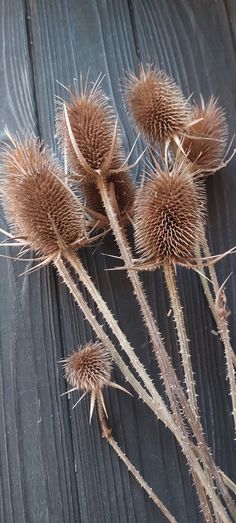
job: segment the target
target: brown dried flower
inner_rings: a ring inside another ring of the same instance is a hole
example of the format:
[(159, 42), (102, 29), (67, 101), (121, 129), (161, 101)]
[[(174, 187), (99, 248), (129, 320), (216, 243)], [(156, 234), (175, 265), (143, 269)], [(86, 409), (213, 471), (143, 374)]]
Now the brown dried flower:
[(13, 228), (14, 234), (19, 237), (31, 248), (47, 257), (56, 257), (58, 253), (69, 247), (76, 247), (84, 236), (84, 225), (82, 209), (78, 204), (72, 193), (64, 184), (62, 178), (63, 172), (50, 152), (44, 147), (40, 141), (34, 138), (29, 138), (22, 142), (12, 138), (13, 147), (6, 146), (2, 155), (3, 169), (6, 176), (2, 185), (3, 202), (6, 215)]
[(145, 70), (141, 65), (139, 78), (131, 73), (125, 83), (125, 100), (128, 111), (135, 126), (140, 133), (153, 145), (170, 140), (176, 136), (182, 135), (186, 128), (188, 127), (190, 110), (188, 102), (183, 95), (180, 89), (175, 83), (171, 77), (161, 70), (156, 69), (149, 65)]
[(89, 90), (82, 91), (80, 96), (75, 95), (71, 95), (71, 101), (58, 111), (57, 124), (57, 130), (60, 141), (65, 149), (69, 168), (77, 179), (84, 183), (94, 183), (99, 175), (107, 177), (113, 170), (115, 175), (123, 166), (124, 158), (119, 133), (115, 116), (113, 111), (108, 102), (107, 98), (100, 89), (95, 85)]
[(111, 357), (110, 354), (101, 342), (88, 342), (85, 346), (78, 351), (76, 351), (65, 359), (64, 362), (65, 377), (69, 384), (74, 388), (86, 392), (90, 392), (100, 390), (110, 381), (112, 365)]
[(92, 416), (96, 400), (98, 400), (102, 406), (106, 415), (107, 415), (102, 392), (105, 386), (110, 386), (121, 390), (127, 392), (122, 386), (110, 381), (112, 366), (112, 360), (109, 352), (101, 342), (94, 342), (90, 341), (83, 347), (73, 353), (64, 359), (63, 362), (65, 378), (72, 387), (73, 388), (65, 393), (67, 394), (76, 390), (80, 390), (84, 392), (77, 404), (87, 393), (91, 393), (90, 416), (90, 422)]
[(228, 136), (228, 127), (224, 111), (218, 104), (216, 99), (212, 96), (206, 105), (202, 97), (200, 103), (192, 105), (191, 120), (197, 122), (192, 124), (188, 131), (188, 136), (185, 137), (182, 145), (187, 154), (190, 161), (195, 163), (196, 168), (205, 173), (212, 173), (221, 166), (225, 152)]
[(157, 165), (155, 170), (151, 174), (144, 187), (140, 189), (137, 196), (134, 214), (135, 230), (135, 237), (137, 249), (142, 255), (142, 259), (153, 267), (168, 263), (189, 265), (194, 262), (197, 247), (202, 242), (203, 228), (203, 206), (204, 198), (203, 189), (193, 181), (192, 175), (177, 160), (171, 172), (162, 169)]

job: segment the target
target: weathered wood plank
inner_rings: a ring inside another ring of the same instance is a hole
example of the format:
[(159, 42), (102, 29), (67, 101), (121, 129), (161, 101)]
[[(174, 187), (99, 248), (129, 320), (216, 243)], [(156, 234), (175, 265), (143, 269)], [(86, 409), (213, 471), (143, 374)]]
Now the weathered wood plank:
[[(88, 405), (86, 401), (72, 412), (72, 401), (59, 398), (65, 386), (58, 360), (72, 348), (90, 338), (92, 332), (65, 289), (50, 269), (20, 279), (16, 276), (24, 269), (9, 261), (1, 260), (1, 291), (6, 298), (0, 305), (2, 358), (2, 408), (6, 439), (2, 442), (1, 459), (4, 468), (0, 508), (4, 522), (87, 522), (163, 522), (164, 518), (139, 488), (101, 438), (96, 419), (88, 427)], [(15, 12), (15, 2), (2, 2), (6, 20), (3, 30), (6, 46), (2, 48), (2, 70), (6, 71), (1, 97), (2, 106), (1, 131), (5, 122), (13, 130), (32, 129), (39, 132), (41, 137), (56, 149), (53, 120), (55, 112), (55, 94), (65, 97), (67, 93), (56, 81), (67, 85), (91, 68), (91, 79), (95, 80), (100, 71), (108, 74), (102, 84), (120, 115), (127, 152), (135, 136), (127, 118), (119, 88), (119, 79), (128, 68), (136, 69), (138, 57), (144, 62), (151, 61), (167, 69), (180, 82), (185, 93), (200, 92), (207, 96), (214, 92), (226, 108), (233, 130), (235, 111), (234, 89), (235, 81), (235, 41), (230, 21), (235, 15), (234, 3), (213, 0), (188, 2), (184, 0), (124, 1), (92, 0), (85, 2), (72, 0), (52, 2), (30, 0)], [(174, 439), (161, 424), (157, 423), (140, 402), (112, 391), (107, 393), (108, 412), (114, 435), (132, 460), (181, 523), (201, 521), (187, 468)], [(210, 330), (214, 328), (196, 276), (182, 270), (179, 279), (185, 308), (187, 312), (194, 364), (200, 396), (202, 416), (210, 444), (213, 448), (218, 462), (232, 477), (236, 470), (222, 348)], [(117, 252), (111, 238), (94, 255), (92, 249), (83, 253), (83, 260), (143, 361), (161, 389), (153, 356), (135, 304), (130, 296), (130, 289), (123, 274), (103, 272), (112, 262), (100, 254)], [(215, 253), (227, 249), (236, 243), (234, 204), (234, 162), (222, 173), (207, 181), (209, 202), (209, 235)], [(169, 307), (161, 273), (143, 278), (176, 367), (180, 370), (172, 319), (166, 317)], [(232, 256), (222, 263), (218, 270), (221, 281), (235, 268), (235, 260)], [(235, 288), (230, 284), (229, 304), (233, 313), (231, 317), (232, 331), (235, 341)], [(140, 144), (134, 151), (134, 157), (142, 149)], [(116, 370), (114, 375), (123, 383)]]
[[(0, 410), (1, 408), (1, 427), (0, 465), (1, 471), (1, 505), (0, 520), (9, 523), (18, 522), (79, 521), (79, 506), (76, 500), (74, 460), (72, 451), (69, 414), (61, 409), (60, 392), (57, 361), (61, 356), (61, 341), (54, 276), (51, 270), (36, 274), (31, 278), (18, 275), (27, 268), (25, 263), (17, 264), (13, 261), (0, 258), (0, 280), (1, 298), (0, 302), (1, 378)], [(5, 123), (12, 132), (18, 131), (22, 135), (26, 130), (37, 132), (37, 110), (34, 99), (34, 89), (30, 59), (25, 3), (12, 1), (1, 2), (2, 42), (0, 53), (1, 81), (0, 101), (1, 105), (1, 139), (5, 139), (4, 130)], [(7, 228), (6, 224), (1, 211), (0, 227)], [(8, 249), (8, 254), (15, 256), (15, 249)]]

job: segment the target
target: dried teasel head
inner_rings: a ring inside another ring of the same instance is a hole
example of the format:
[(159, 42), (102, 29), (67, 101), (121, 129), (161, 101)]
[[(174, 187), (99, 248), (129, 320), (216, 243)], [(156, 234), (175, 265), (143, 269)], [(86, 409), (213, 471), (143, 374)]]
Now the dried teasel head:
[(192, 106), (191, 119), (194, 123), (190, 127), (188, 131), (188, 136), (185, 137), (182, 145), (190, 161), (194, 163), (196, 168), (203, 173), (212, 173), (222, 166), (228, 138), (228, 127), (224, 110), (219, 106), (216, 99), (212, 96), (206, 104), (201, 96), (200, 103), (196, 103)]
[(78, 246), (83, 242), (85, 231), (84, 227), (83, 212), (72, 192), (65, 185), (62, 178), (63, 173), (53, 156), (37, 138), (28, 138), (23, 141), (11, 137), (12, 146), (5, 146), (1, 156), (4, 179), (1, 188), (6, 216), (12, 227), (12, 233), (22, 242), (33, 250), (49, 259), (53, 259), (65, 249)]
[(60, 142), (65, 152), (69, 167), (76, 179), (83, 183), (95, 183), (98, 176), (102, 176), (106, 178), (112, 174), (117, 175), (120, 171), (124, 170), (124, 154), (121, 146), (120, 133), (118, 127), (117, 120), (107, 98), (101, 90), (97, 81), (92, 88), (81, 89), (80, 95), (75, 95), (71, 94), (71, 100), (59, 110), (57, 118), (57, 131)]
[(141, 255), (141, 263), (143, 260), (143, 267), (151, 268), (168, 263), (181, 264), (188, 266), (194, 264), (196, 253), (196, 248), (200, 246), (203, 238), (204, 212), (204, 192), (198, 180), (196, 184), (186, 166), (177, 158), (171, 171), (163, 170), (156, 164), (155, 169), (150, 175), (143, 187), (139, 190), (136, 201), (134, 215), (136, 248)]
[(155, 146), (159, 143), (169, 142), (171, 140), (182, 135), (188, 126), (189, 122), (190, 109), (187, 101), (180, 90), (171, 77), (161, 70), (148, 65), (146, 70), (141, 65), (139, 77), (131, 73), (125, 82), (124, 93), (126, 105), (132, 121), (137, 129), (146, 139), (151, 145)]
[(64, 372), (65, 377), (72, 389), (66, 392), (66, 394), (76, 390), (84, 392), (79, 401), (88, 393), (91, 394), (90, 417), (90, 421), (92, 416), (96, 400), (100, 401), (106, 414), (106, 411), (102, 393), (105, 386), (109, 386), (120, 389), (127, 392), (124, 388), (115, 383), (111, 382), (112, 360), (109, 352), (101, 342), (94, 342), (90, 341), (84, 346), (67, 357), (63, 360)]
[(64, 367), (65, 377), (69, 384), (76, 389), (91, 393), (92, 391), (101, 389), (110, 381), (112, 366), (112, 362), (110, 354), (101, 342), (89, 342), (82, 348), (74, 353), (64, 360)]

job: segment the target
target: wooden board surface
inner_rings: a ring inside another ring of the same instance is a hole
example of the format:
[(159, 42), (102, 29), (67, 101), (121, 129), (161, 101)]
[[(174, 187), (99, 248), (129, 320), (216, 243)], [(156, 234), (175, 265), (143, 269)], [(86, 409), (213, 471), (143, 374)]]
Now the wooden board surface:
[[(96, 415), (89, 428), (87, 399), (74, 411), (72, 401), (59, 396), (66, 389), (62, 370), (58, 360), (73, 348), (91, 338), (91, 330), (53, 270), (48, 268), (29, 276), (18, 276), (29, 266), (0, 257), (0, 357), (1, 367), (0, 398), (1, 437), (0, 452), (0, 521), (6, 523), (152, 523), (165, 521), (161, 514), (138, 486), (100, 436)], [(235, 32), (236, 6), (234, 0), (87, 0), (1, 0), (2, 43), (0, 51), (1, 88), (0, 93), (0, 137), (5, 140), (4, 126), (21, 134), (28, 130), (35, 132), (56, 150), (54, 121), (55, 109), (55, 94), (66, 98), (66, 92), (58, 82), (69, 85), (90, 67), (90, 78), (94, 81), (100, 72), (107, 73), (103, 85), (120, 117), (126, 151), (131, 146), (135, 137), (122, 102), (120, 79), (127, 69), (137, 70), (138, 61), (151, 62), (166, 69), (181, 85), (185, 95), (202, 93), (206, 97), (214, 93), (228, 113), (231, 132), (235, 131), (236, 109), (236, 36)], [(173, 437), (148, 411), (140, 401), (110, 390), (106, 395), (109, 417), (115, 438), (180, 523), (202, 522), (186, 464)], [(196, 275), (182, 269), (179, 273), (179, 284), (186, 312), (203, 422), (209, 443), (220, 467), (236, 481), (236, 462), (223, 351), (217, 337), (210, 331), (215, 328)], [(101, 292), (120, 320), (120, 324), (160, 389), (161, 385), (147, 336), (124, 274), (104, 271), (112, 262), (100, 253), (117, 254), (112, 238), (108, 238), (95, 253), (89, 248), (82, 256)], [(210, 243), (215, 254), (236, 245), (235, 190), (235, 158), (227, 168), (207, 181), (209, 212), (208, 228)], [(155, 275), (146, 273), (144, 282), (168, 347), (181, 377), (173, 320), (166, 315), (170, 307), (159, 270)], [(236, 292), (235, 285), (236, 258), (232, 256), (220, 263), (217, 270), (221, 282), (233, 271), (227, 294), (231, 315), (230, 320), (232, 339), (235, 347)], [(124, 384), (116, 368), (114, 374), (118, 382)], [(133, 159), (142, 150), (140, 143), (135, 149)], [(0, 227), (6, 227), (2, 211)], [(133, 173), (136, 178), (140, 173), (140, 168)], [(8, 249), (8, 254), (14, 256), (14, 250)]]

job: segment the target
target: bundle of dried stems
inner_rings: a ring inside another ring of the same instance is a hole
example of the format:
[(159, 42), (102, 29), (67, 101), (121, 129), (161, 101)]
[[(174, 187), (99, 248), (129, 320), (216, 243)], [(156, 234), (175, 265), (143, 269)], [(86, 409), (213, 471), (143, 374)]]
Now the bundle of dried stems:
[[(8, 245), (21, 247), (17, 258), (24, 259), (28, 251), (36, 252), (38, 263), (31, 271), (52, 262), (96, 334), (97, 340), (79, 348), (63, 360), (65, 377), (71, 387), (66, 394), (78, 390), (83, 392), (77, 404), (86, 394), (90, 394), (90, 422), (96, 404), (103, 435), (140, 484), (170, 522), (176, 522), (175, 518), (142, 477), (115, 441), (106, 420), (107, 415), (103, 392), (106, 386), (128, 391), (111, 379), (112, 365), (116, 364), (135, 392), (175, 436), (186, 458), (197, 492), (206, 522), (221, 521), (228, 522), (236, 519), (236, 509), (231, 491), (236, 494), (236, 486), (216, 465), (204, 435), (200, 420), (194, 376), (188, 339), (176, 281), (176, 266), (180, 264), (199, 273), (225, 349), (234, 420), (236, 427), (236, 391), (234, 366), (235, 358), (230, 342), (227, 319), (228, 311), (223, 286), (218, 283), (213, 263), (224, 256), (211, 257), (205, 237), (206, 207), (204, 191), (204, 177), (226, 165), (227, 122), (224, 112), (212, 96), (206, 105), (202, 98), (199, 104), (190, 104), (174, 81), (162, 71), (148, 66), (140, 68), (140, 75), (129, 74), (124, 84), (125, 103), (134, 125), (147, 141), (150, 148), (149, 168), (136, 194), (131, 179), (131, 167), (124, 154), (118, 120), (100, 86), (100, 79), (88, 88), (88, 83), (59, 106), (57, 117), (57, 127), (59, 142), (65, 157), (65, 166), (63, 170), (48, 149), (32, 135), (22, 140), (7, 133), (10, 143), (4, 146), (1, 156), (3, 177), (0, 189), (5, 213), (11, 228), (10, 232), (3, 231), (8, 239)], [(111, 230), (115, 238), (143, 318), (164, 384), (168, 403), (163, 400), (112, 313), (81, 262), (79, 249), (102, 239)], [(179, 381), (144, 291), (138, 272), (142, 270), (153, 270), (159, 267), (163, 268), (176, 326), (185, 379), (185, 387)], [(94, 315), (76, 284), (75, 275), (84, 286), (129, 360), (131, 369), (125, 362), (112, 341)], [(124, 226), (132, 220), (138, 259), (134, 259)]]

